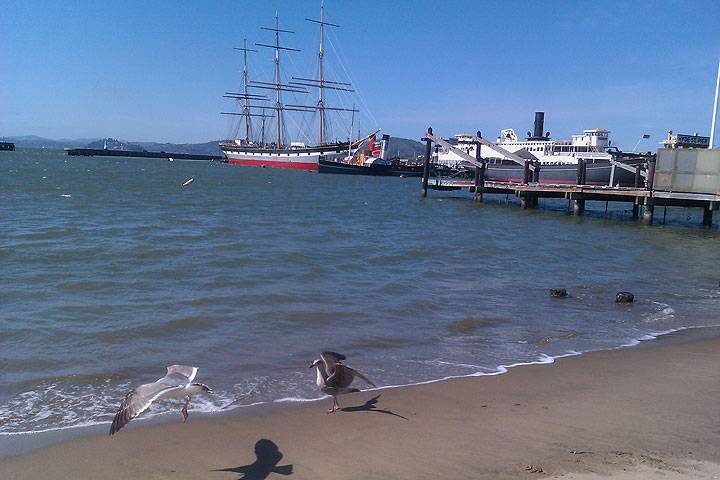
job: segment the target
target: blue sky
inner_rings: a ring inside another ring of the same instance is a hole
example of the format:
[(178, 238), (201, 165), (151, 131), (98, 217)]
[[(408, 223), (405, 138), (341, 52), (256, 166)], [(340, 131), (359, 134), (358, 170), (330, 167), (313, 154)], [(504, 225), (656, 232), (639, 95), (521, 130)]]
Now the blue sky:
[[(559, 139), (586, 128), (609, 128), (616, 143), (629, 150), (644, 132), (653, 136), (639, 147), (653, 150), (667, 129), (709, 135), (712, 97), (720, 52), (720, 1), (565, 2), (413, 1), (326, 1), (327, 19), (343, 26), (331, 34), (327, 58), (329, 75), (342, 81), (348, 79), (341, 65), (346, 66), (361, 98), (361, 129), (377, 127), (392, 135), (419, 139), (428, 124), (446, 137), (460, 131), (482, 130), (484, 137), (494, 138), (501, 128), (511, 127), (522, 133), (532, 128), (533, 111), (546, 111), (546, 129)], [(303, 49), (283, 64), (299, 76), (314, 74), (317, 28), (302, 19), (318, 17), (318, 1), (120, 1), (106, 2), (1, 0), (0, 17), (0, 135), (38, 135), (54, 138), (114, 137), (141, 141), (200, 142), (228, 136), (231, 119), (218, 113), (233, 108), (223, 94), (240, 86), (241, 56), (234, 49), (247, 35), (249, 43), (271, 41), (269, 33), (258, 28), (271, 25), (278, 10), (282, 27), (297, 31), (285, 40), (288, 45)], [(269, 81), (272, 70), (270, 51), (254, 53), (250, 66), (255, 79)], [(348, 132), (337, 126), (334, 135), (344, 138)]]

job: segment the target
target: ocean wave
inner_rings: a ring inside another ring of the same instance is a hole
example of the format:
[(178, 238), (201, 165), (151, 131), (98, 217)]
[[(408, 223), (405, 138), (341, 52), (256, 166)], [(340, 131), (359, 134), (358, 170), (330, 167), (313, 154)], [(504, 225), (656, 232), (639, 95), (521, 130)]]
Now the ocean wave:
[[(44, 382), (33, 389), (21, 392), (0, 406), (0, 436), (22, 435), (98, 425), (110, 423), (123, 395), (132, 387), (128, 381), (114, 382), (119, 376), (115, 374), (92, 374), (88, 375), (71, 375)], [(190, 412), (207, 413), (216, 413), (271, 403), (290, 403), (315, 401), (326, 397), (317, 394), (312, 381), (305, 372), (296, 372), (295, 380), (281, 383), (277, 390), (276, 379), (266, 376), (256, 377), (234, 385), (229, 390), (215, 389), (216, 395), (193, 397)], [(370, 391), (434, 383), (450, 379), (499, 375), (519, 366), (550, 364), (561, 358), (580, 355), (594, 350), (581, 351), (570, 349), (565, 352), (553, 355), (541, 353), (528, 360), (501, 364), (494, 367), (437, 359), (418, 362), (429, 366), (459, 368), (467, 372), (421, 380), (398, 383), (388, 383), (365, 391)], [(179, 404), (171, 401), (161, 401), (153, 404), (138, 421), (146, 420), (175, 413)], [(644, 334), (637, 338), (609, 349), (620, 349), (682, 330), (701, 327), (688, 327)], [(308, 396), (286, 395), (291, 391), (298, 391), (298, 381), (304, 386)], [(80, 384), (72, 382), (81, 380)]]
[(461, 320), (450, 322), (446, 327), (448, 331), (458, 334), (467, 334), (475, 331), (481, 327), (492, 325), (499, 323), (502, 320), (495, 318), (480, 318), (471, 316), (467, 316)]

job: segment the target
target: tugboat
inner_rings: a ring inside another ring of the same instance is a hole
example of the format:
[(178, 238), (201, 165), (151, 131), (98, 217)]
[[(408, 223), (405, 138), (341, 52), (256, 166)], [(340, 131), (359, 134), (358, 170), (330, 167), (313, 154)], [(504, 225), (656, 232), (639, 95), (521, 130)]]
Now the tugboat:
[[(329, 141), (327, 112), (350, 112), (354, 115), (358, 109), (330, 106), (326, 104), (326, 90), (342, 92), (354, 92), (349, 83), (327, 80), (324, 75), (324, 27), (339, 27), (324, 20), (324, 8), (321, 3), (319, 20), (306, 19), (320, 26), (320, 40), (318, 54), (318, 78), (295, 77), (283, 84), (281, 73), (281, 53), (300, 51), (280, 44), (280, 34), (295, 33), (281, 28), (276, 14), (274, 27), (261, 27), (274, 33), (274, 44), (255, 43), (257, 46), (274, 50), (274, 80), (270, 82), (253, 81), (248, 79), (247, 54), (258, 50), (247, 48), (247, 43), (237, 49), (244, 53), (243, 86), (242, 92), (227, 92), (225, 97), (232, 98), (241, 103), (241, 112), (221, 112), (228, 115), (238, 115), (242, 117), (243, 134), (241, 138), (219, 142), (219, 146), (229, 164), (268, 167), (304, 169), (318, 171), (318, 160), (333, 160), (354, 154), (360, 146), (370, 135), (355, 140), (341, 141)], [(312, 113), (317, 115), (317, 135), (305, 132), (304, 139), (315, 137), (315, 144), (306, 144), (304, 140), (289, 141), (286, 135), (285, 112)], [(318, 95), (315, 105), (283, 103), (283, 93), (308, 94), (308, 89), (317, 89)], [(266, 120), (271, 120), (274, 125), (274, 137), (268, 142), (266, 138)], [(260, 138), (252, 138), (253, 119), (260, 119)], [(270, 97), (255, 91), (274, 91), (274, 102), (270, 104)]]
[(355, 154), (341, 159), (320, 159), (318, 165), (318, 173), (348, 174), (382, 176), (420, 177), (423, 173), (423, 165), (395, 159), (387, 159), (387, 147), (390, 135), (383, 135), (379, 146), (376, 140), (376, 134), (371, 134), (367, 144), (367, 149), (358, 149)]

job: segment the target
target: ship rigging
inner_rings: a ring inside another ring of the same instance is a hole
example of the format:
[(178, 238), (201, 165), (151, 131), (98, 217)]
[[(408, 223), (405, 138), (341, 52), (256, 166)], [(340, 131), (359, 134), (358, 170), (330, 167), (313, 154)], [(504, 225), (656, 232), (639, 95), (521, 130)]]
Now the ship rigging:
[[(342, 112), (354, 114), (360, 111), (354, 107), (350, 108), (327, 105), (325, 91), (330, 90), (345, 93), (354, 93), (351, 83), (325, 79), (325, 27), (340, 27), (325, 20), (324, 6), (320, 5), (320, 19), (304, 19), (319, 26), (320, 38), (317, 56), (318, 62), (317, 78), (291, 76), (288, 82), (283, 84), (281, 66), (281, 53), (301, 52), (300, 50), (281, 44), (281, 34), (293, 34), (293, 31), (280, 28), (279, 18), (276, 14), (274, 27), (260, 27), (274, 33), (274, 43), (255, 43), (255, 46), (274, 50), (274, 82), (249, 80), (247, 55), (258, 50), (248, 48), (245, 39), (242, 48), (235, 47), (243, 53), (243, 83), (241, 92), (227, 92), (223, 97), (235, 99), (239, 104), (241, 112), (220, 112), (226, 115), (240, 115), (243, 129), (242, 137), (237, 131), (235, 139), (221, 142), (220, 147), (229, 162), (235, 164), (316, 170), (319, 158), (336, 158), (352, 154), (371, 134), (352, 141), (352, 127), (347, 141), (328, 141), (328, 112)], [(285, 123), (285, 112), (317, 113), (317, 129), (315, 146), (301, 141), (288, 141)], [(283, 103), (283, 93), (304, 95), (310, 93), (310, 89), (317, 89), (317, 100), (314, 104), (300, 103)], [(265, 137), (266, 119), (274, 119), (275, 133), (273, 142), (267, 143)], [(262, 126), (259, 141), (253, 138), (252, 118), (260, 118)], [(266, 91), (274, 93), (273, 104)]]

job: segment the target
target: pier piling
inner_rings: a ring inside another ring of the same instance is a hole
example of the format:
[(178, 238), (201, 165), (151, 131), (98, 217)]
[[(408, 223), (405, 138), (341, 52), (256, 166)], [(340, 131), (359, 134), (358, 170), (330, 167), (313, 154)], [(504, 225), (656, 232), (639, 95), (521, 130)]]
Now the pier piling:
[(585, 160), (581, 158), (577, 160), (577, 185), (585, 185), (586, 181), (586, 167)]
[[(481, 153), (481, 144), (478, 142), (475, 143), (476, 149), (475, 156), (476, 160), (481, 164), (475, 167), (475, 187), (473, 199), (476, 201), (482, 201), (482, 191), (484, 186), (485, 164), (482, 160)], [(481, 138), (481, 133), (479, 130), (476, 137)]]
[[(432, 147), (432, 143), (431, 139), (426, 137), (422, 140), (425, 140), (426, 144), (424, 163), (422, 182), (422, 196), (427, 198), (428, 181), (429, 177), (430, 165), (430, 159)], [(432, 127), (428, 127), (428, 134), (432, 135)]]
[(540, 163), (537, 159), (534, 163), (534, 169), (532, 178), (534, 183), (539, 183), (540, 179)]
[(651, 199), (646, 197), (643, 210), (642, 223), (645, 225), (653, 225), (654, 205)]
[(713, 214), (712, 207), (713, 206), (709, 205), (704, 207), (703, 216), (703, 226), (711, 226), (712, 224), (712, 220)]
[(652, 157), (648, 159), (648, 165), (646, 181), (646, 189), (651, 191), (653, 190), (656, 165), (656, 158)]
[(585, 209), (585, 200), (581, 198), (575, 197), (573, 200), (573, 214), (577, 216), (579, 216), (583, 214)]

